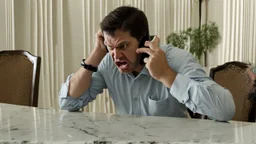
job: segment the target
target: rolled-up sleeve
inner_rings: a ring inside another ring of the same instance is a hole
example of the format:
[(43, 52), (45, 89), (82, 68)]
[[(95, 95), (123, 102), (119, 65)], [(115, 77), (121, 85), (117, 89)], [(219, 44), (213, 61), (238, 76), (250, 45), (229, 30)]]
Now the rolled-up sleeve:
[(170, 92), (179, 102), (184, 104), (193, 112), (205, 115), (213, 119), (223, 121), (227, 121), (232, 119), (235, 113), (235, 107), (233, 97), (230, 91), (219, 85), (210, 78), (206, 74), (202, 67), (197, 63), (195, 58), (190, 54), (180, 53), (179, 57), (184, 57), (184, 59), (179, 65), (179, 71), (175, 79), (171, 88), (170, 87)]

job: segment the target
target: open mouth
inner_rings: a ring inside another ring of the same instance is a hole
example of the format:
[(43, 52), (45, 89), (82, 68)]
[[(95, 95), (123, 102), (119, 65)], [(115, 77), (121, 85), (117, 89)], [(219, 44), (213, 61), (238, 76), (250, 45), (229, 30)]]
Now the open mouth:
[(124, 70), (128, 69), (128, 62), (124, 61), (120, 61), (116, 62), (116, 64), (120, 69)]

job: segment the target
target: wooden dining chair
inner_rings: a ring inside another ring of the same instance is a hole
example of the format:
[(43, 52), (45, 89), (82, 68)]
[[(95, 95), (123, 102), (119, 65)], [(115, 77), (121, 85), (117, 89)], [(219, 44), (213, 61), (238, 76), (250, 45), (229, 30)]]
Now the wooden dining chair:
[(245, 63), (240, 62), (236, 61), (232, 61), (234, 62), (228, 62), (224, 64), (211, 69), (210, 72), (210, 77), (217, 83), (226, 88), (230, 91), (233, 96), (234, 101), (236, 110), (233, 120), (241, 121), (254, 122), (255, 122), (255, 114), (256, 104), (255, 100), (256, 98), (250, 96), (255, 90), (255, 88), (253, 80), (249, 77), (248, 70), (251, 68)]
[(41, 59), (39, 56), (35, 56), (28, 52), (29, 51), (19, 50), (3, 50), (5, 51), (0, 51), (0, 102), (5, 103), (21, 105), (37, 107), (38, 103), (38, 97), (39, 81), (40, 69)]

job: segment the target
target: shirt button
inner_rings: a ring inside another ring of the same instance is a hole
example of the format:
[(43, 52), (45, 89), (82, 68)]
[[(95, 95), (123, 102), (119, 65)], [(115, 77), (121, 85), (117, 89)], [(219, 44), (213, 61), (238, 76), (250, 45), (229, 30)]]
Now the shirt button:
[(135, 98), (133, 99), (136, 101), (139, 99)]

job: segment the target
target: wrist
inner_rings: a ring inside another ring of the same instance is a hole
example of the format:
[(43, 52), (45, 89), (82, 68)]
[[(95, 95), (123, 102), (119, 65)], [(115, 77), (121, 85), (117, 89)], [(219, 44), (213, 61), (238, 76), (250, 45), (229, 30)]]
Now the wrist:
[(177, 73), (170, 68), (169, 69), (165, 71), (163, 75), (160, 79), (160, 83), (161, 81), (166, 87), (171, 88), (172, 85), (177, 75)]
[(84, 59), (82, 59), (81, 66), (82, 66), (86, 69), (93, 72), (97, 72), (98, 68), (94, 66), (86, 64), (84, 61), (86, 60)]

